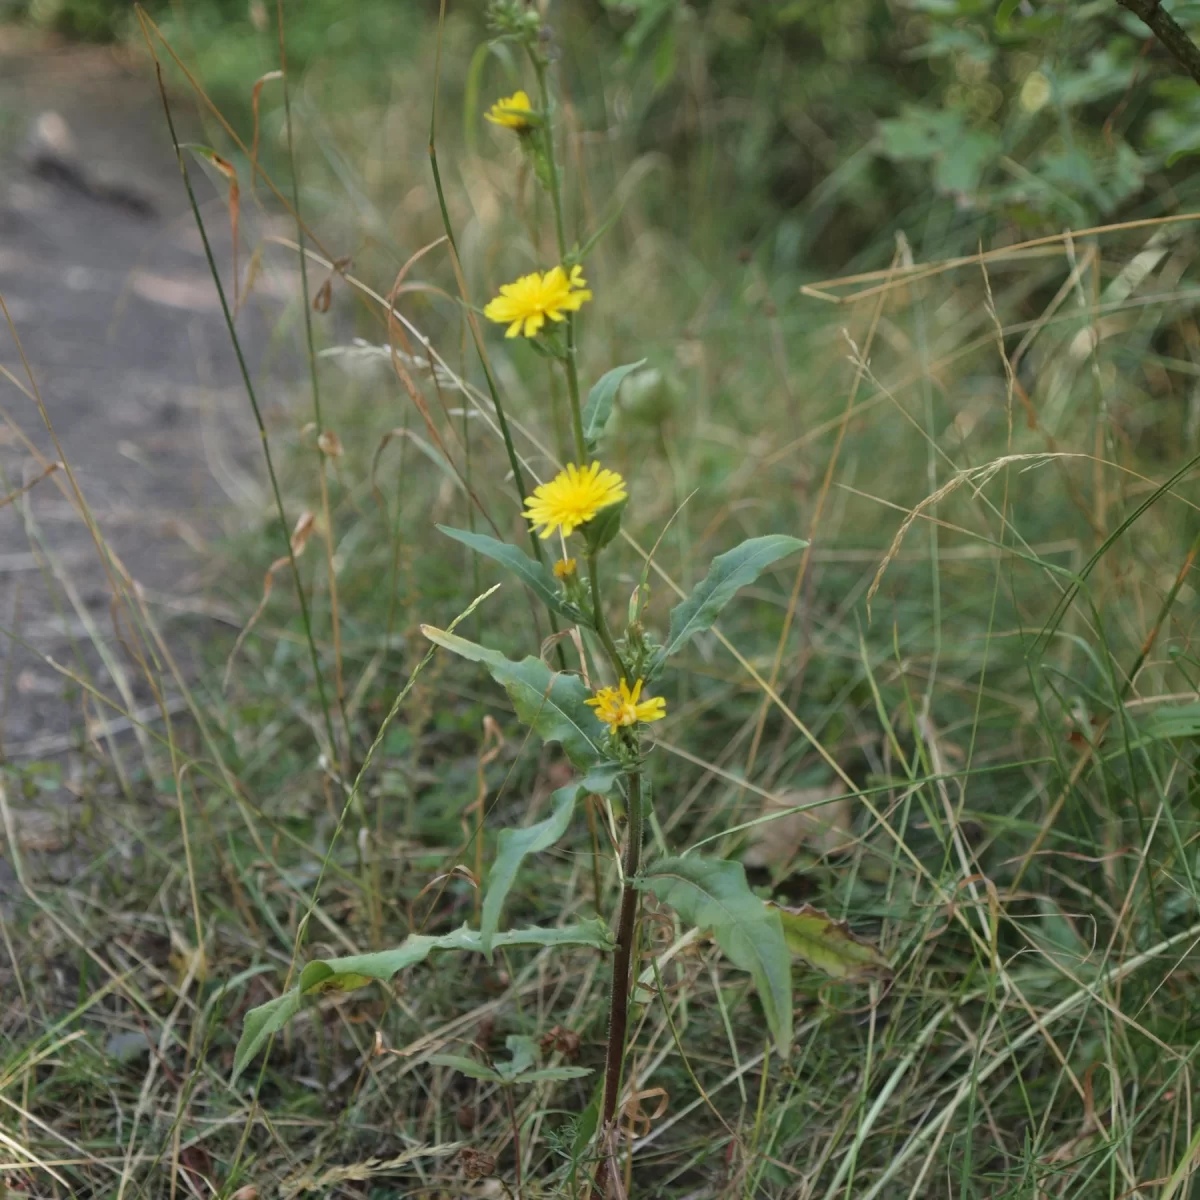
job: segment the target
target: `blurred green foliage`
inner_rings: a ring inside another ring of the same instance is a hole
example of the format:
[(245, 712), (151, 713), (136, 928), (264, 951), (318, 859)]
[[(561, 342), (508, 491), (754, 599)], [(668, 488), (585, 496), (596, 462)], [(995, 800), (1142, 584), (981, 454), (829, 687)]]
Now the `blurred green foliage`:
[[(1190, 168), (1179, 160), (1200, 147), (1200, 92), (1156, 43), (1142, 23), (1111, 0), (1035, 4), (1019, 0), (871, 0), (766, 4), (735, 0), (690, 5), (682, 0), (606, 0), (613, 21), (624, 27), (624, 58), (636, 78), (647, 144), (678, 143), (679, 157), (694, 157), (707, 137), (714, 143), (710, 178), (727, 180), (742, 194), (740, 235), (771, 239), (774, 265), (820, 264), (840, 270), (865, 246), (878, 250), (881, 233), (928, 231), (942, 250), (971, 245), (1006, 225), (1034, 233), (1179, 207), (1195, 199)], [(1200, 3), (1170, 6), (1185, 28), (1200, 24)], [(712, 128), (698, 121), (704, 112), (715, 113)]]
[[(901, 229), (935, 235), (942, 250), (971, 245), (1005, 227), (1037, 232), (1187, 204), (1195, 197), (1186, 157), (1200, 148), (1200, 90), (1178, 70), (1142, 24), (1113, 0), (1038, 2), (1011, 0), (591, 0), (562, 8), (570, 68), (577, 73), (585, 123), (603, 129), (611, 116), (637, 131), (638, 150), (664, 155), (673, 177), (653, 215), (666, 227), (697, 232), (696, 245), (714, 244), (704, 222), (722, 212), (722, 240), (731, 252), (762, 247), (775, 268), (842, 269), (867, 247), (872, 254)], [(288, 8), (289, 56), (299, 69), (320, 58), (338, 63), (348, 85), (347, 100), (390, 87), (415, 30), (436, 16), (436, 3), (310, 0)], [(249, 105), (248, 82), (275, 67), (274, 6), (263, 0), (153, 1), (149, 4), (222, 106)], [(15, 0), (7, 10), (80, 38), (118, 37), (132, 32), (132, 8), (123, 0)], [(1171, 7), (1186, 28), (1200, 22), (1200, 1), (1186, 0)], [(479, 24), (483, 8), (457, 7), (454, 20)]]

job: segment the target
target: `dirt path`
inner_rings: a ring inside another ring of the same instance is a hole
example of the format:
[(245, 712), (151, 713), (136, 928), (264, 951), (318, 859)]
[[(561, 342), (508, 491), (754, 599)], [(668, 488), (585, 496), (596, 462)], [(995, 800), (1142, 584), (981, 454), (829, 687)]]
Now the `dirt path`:
[[(205, 611), (199, 576), (204, 542), (229, 519), (230, 497), (252, 497), (257, 486), (256, 445), (218, 303), (187, 204), (152, 81), (141, 67), (126, 66), (104, 49), (35, 47), (0, 29), (0, 287), (61, 446), (105, 536), (164, 619)], [(0, 750), (8, 760), (54, 755), (77, 741), (82, 705), (36, 651), (62, 662), (85, 660), (106, 693), (117, 694), (105, 657), (129, 665), (111, 618), (111, 589), (92, 538), (53, 478), (0, 509)], [(35, 405), (12, 380), (0, 376), (0, 408), (51, 460), (59, 457)], [(0, 418), (0, 494), (6, 495), (40, 474), (35, 460), (12, 427)], [(219, 196), (200, 179), (223, 264), (229, 245)], [(16, 345), (0, 319), (0, 366), (29, 386)], [(46, 572), (61, 578), (49, 589)]]

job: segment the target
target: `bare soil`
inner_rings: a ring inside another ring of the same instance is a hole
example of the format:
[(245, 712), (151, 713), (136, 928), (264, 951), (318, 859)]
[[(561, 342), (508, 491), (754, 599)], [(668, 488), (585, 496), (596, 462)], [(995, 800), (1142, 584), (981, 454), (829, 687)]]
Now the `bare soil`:
[[(21, 345), (0, 320), (0, 393), (0, 495), (7, 496), (43, 473), (29, 442), (50, 462), (65, 457), (106, 541), (144, 591), (159, 622), (191, 623), (192, 634), (214, 621), (236, 622), (204, 588), (205, 547), (229, 522), (238, 502), (254, 498), (260, 472), (257, 445), (229, 339), (183, 187), (152, 76), (144, 64), (103, 49), (62, 47), (0, 29), (0, 289)], [(66, 472), (58, 471), (0, 509), (0, 642), (5, 648), (0, 685), (0, 752), (8, 761), (55, 756), (71, 748), (101, 752), (85, 724), (109, 715), (83, 706), (79, 691), (45, 660), (86, 666), (98, 687), (118, 698), (112, 663), (125, 671), (140, 705), (149, 700), (114, 622), (111, 582), (92, 535), (70, 501)], [(198, 169), (192, 172), (227, 278), (230, 243), (224, 200)], [(36, 384), (58, 444), (29, 394)], [(239, 316), (256, 343), (252, 330), (264, 317), (250, 309)], [(182, 104), (185, 125), (197, 124)]]

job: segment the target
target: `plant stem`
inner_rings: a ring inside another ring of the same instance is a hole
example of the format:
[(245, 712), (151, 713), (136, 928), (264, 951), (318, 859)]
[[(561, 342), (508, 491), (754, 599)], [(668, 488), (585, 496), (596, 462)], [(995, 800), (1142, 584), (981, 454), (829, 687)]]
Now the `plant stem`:
[[(538, 80), (540, 102), (545, 119), (542, 131), (542, 141), (548, 169), (550, 195), (554, 214), (556, 239), (560, 266), (565, 263), (567, 248), (562, 198), (554, 145), (553, 122), (549, 120), (551, 102), (545, 62), (532, 50), (530, 55)], [(575, 314), (569, 313), (567, 317), (566, 335), (567, 349), (564, 363), (570, 400), (573, 438), (577, 463), (581, 467), (586, 465), (586, 446), (583, 432), (580, 397), (576, 360)]]
[(599, 577), (597, 554), (588, 554), (587, 560), (593, 605), (593, 619), (600, 640), (618, 682), (625, 676), (625, 669), (608, 626), (604, 612)]
[(576, 361), (576, 335), (575, 314), (567, 314), (566, 344), (566, 356), (564, 363), (569, 395), (572, 421), (572, 430), (577, 461), (581, 468), (587, 466), (587, 453), (582, 421), (582, 415)]
[(562, 208), (560, 185), (556, 163), (553, 133), (553, 123), (550, 119), (550, 95), (546, 73), (546, 62), (532, 49), (530, 55), (538, 80), (540, 101), (543, 113), (542, 137), (548, 171), (550, 190), (555, 220), (556, 238), (561, 262), (566, 254), (565, 227)]
[[(443, 34), (445, 22), (446, 0), (440, 0), (433, 91), (428, 142), (428, 151), (437, 199), (467, 322), (492, 402), (522, 509), (526, 506), (527, 494), (524, 477), (499, 392), (472, 308), (444, 193), (436, 151), (437, 108)], [(536, 562), (545, 564), (544, 548), (534, 529), (530, 527), (528, 534)], [(560, 668), (565, 671), (568, 667), (565, 652), (560, 642), (555, 648)], [(559, 631), (556, 616), (550, 611), (548, 618), (552, 634), (557, 635)]]
[[(602, 1138), (607, 1142), (607, 1134), (615, 1118), (620, 1089), (628, 1022), (628, 1010), (638, 903), (640, 895), (633, 882), (640, 869), (644, 822), (640, 771), (627, 772), (628, 837), (624, 861), (624, 886), (617, 930), (617, 942), (614, 957), (601, 1129)], [(610, 1159), (606, 1156), (601, 1159), (597, 1171), (593, 1200), (603, 1200), (607, 1189)]]
[[(462, 275), (457, 250), (457, 246), (445, 201), (434, 141), (431, 135), (428, 147), (429, 157), (441, 214), (462, 296), (463, 303), (467, 310), (468, 324), (496, 415), (517, 493), (523, 508), (527, 499), (527, 490), (505, 411), (499, 396), (499, 391), (474, 321), (470, 319), (470, 300), (465, 290), (465, 279)], [(536, 535), (530, 530), (530, 538), (537, 560), (544, 563), (544, 553)]]
[[(628, 834), (624, 863), (624, 886), (618, 920), (610, 1001), (610, 1011), (601, 1130), (605, 1145), (614, 1120), (620, 1088), (628, 1019), (629, 995), (639, 893), (632, 883), (639, 872), (643, 837), (641, 774), (636, 770), (627, 773)], [(541, 105), (545, 120), (542, 136), (554, 216), (559, 263), (565, 267), (567, 250), (560, 182), (556, 163), (546, 63), (532, 48), (529, 53), (537, 76)], [(587, 451), (583, 428), (577, 363), (575, 315), (567, 316), (565, 370), (571, 414), (573, 440), (577, 465), (586, 467)], [(596, 553), (587, 557), (596, 631), (618, 682), (626, 672), (604, 614)], [(606, 1154), (598, 1164), (593, 1200), (603, 1200), (608, 1184), (609, 1160)]]
[(1116, 0), (1120, 5), (1140, 18), (1152, 31), (1158, 40), (1197, 83), (1200, 83), (1200, 49), (1183, 28), (1162, 6), (1161, 0)]

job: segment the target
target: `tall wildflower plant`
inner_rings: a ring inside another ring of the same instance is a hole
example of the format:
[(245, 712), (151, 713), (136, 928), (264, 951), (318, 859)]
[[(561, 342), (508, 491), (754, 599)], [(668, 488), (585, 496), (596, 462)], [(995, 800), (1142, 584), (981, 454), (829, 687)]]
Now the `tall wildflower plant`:
[[(639, 956), (639, 910), (646, 892), (676, 912), (684, 925), (711, 932), (729, 962), (751, 975), (775, 1051), (786, 1060), (792, 1040), (792, 957), (836, 975), (887, 969), (879, 953), (819, 911), (781, 907), (753, 893), (740, 863), (690, 853), (645, 860), (644, 837), (649, 801), (646, 767), (655, 725), (669, 714), (669, 702), (661, 693), (670, 662), (693, 638), (709, 630), (738, 591), (806, 542), (778, 533), (752, 538), (716, 557), (702, 581), (672, 609), (665, 633), (646, 625), (649, 561), (631, 595), (617, 595), (606, 566), (633, 498), (628, 480), (604, 462), (605, 433), (620, 385), (642, 361), (613, 366), (583, 396), (576, 359), (581, 326), (594, 293), (585, 262), (602, 229), (581, 245), (568, 242), (563, 197), (566, 183), (556, 148), (557, 107), (550, 83), (552, 37), (536, 10), (517, 0), (493, 0), (488, 13), (497, 38), (522, 51), (534, 86), (496, 99), (482, 116), (516, 137), (550, 203), (555, 259), (503, 285), (481, 312), (506, 337), (551, 360), (563, 374), (570, 410), (573, 461), (528, 493), (515, 462), (513, 474), (534, 553), (477, 532), (439, 526), (444, 534), (510, 570), (548, 612), (553, 628), (572, 627), (581, 653), (576, 671), (531, 656), (517, 660), (444, 629), (421, 627), (433, 644), (484, 666), (508, 692), (518, 718), (546, 743), (558, 743), (575, 770), (573, 780), (553, 793), (550, 816), (532, 826), (502, 831), (484, 884), (479, 926), (440, 936), (412, 935), (395, 950), (308, 963), (289, 992), (249, 1013), (235, 1059), (236, 1076), (315, 992), (353, 988), (390, 977), (441, 950), (475, 951), (491, 959), (497, 949), (520, 946), (587, 946), (611, 957), (605, 1066), (590, 1105), (577, 1122), (576, 1145), (586, 1147), (575, 1163), (571, 1195), (581, 1186), (598, 1198), (615, 1188), (622, 1098), (636, 1087), (625, 1075), (630, 1006)], [(504, 904), (524, 859), (564, 839), (582, 798), (603, 802), (622, 847), (615, 866), (620, 892), (613, 913), (568, 925), (503, 929)], [(486, 1065), (450, 1054), (429, 1060), (505, 1087), (590, 1074), (580, 1067), (538, 1066), (530, 1038), (509, 1038), (512, 1062)], [(490, 370), (487, 378), (500, 418), (504, 418)], [(446, 215), (447, 240), (457, 246)]]

